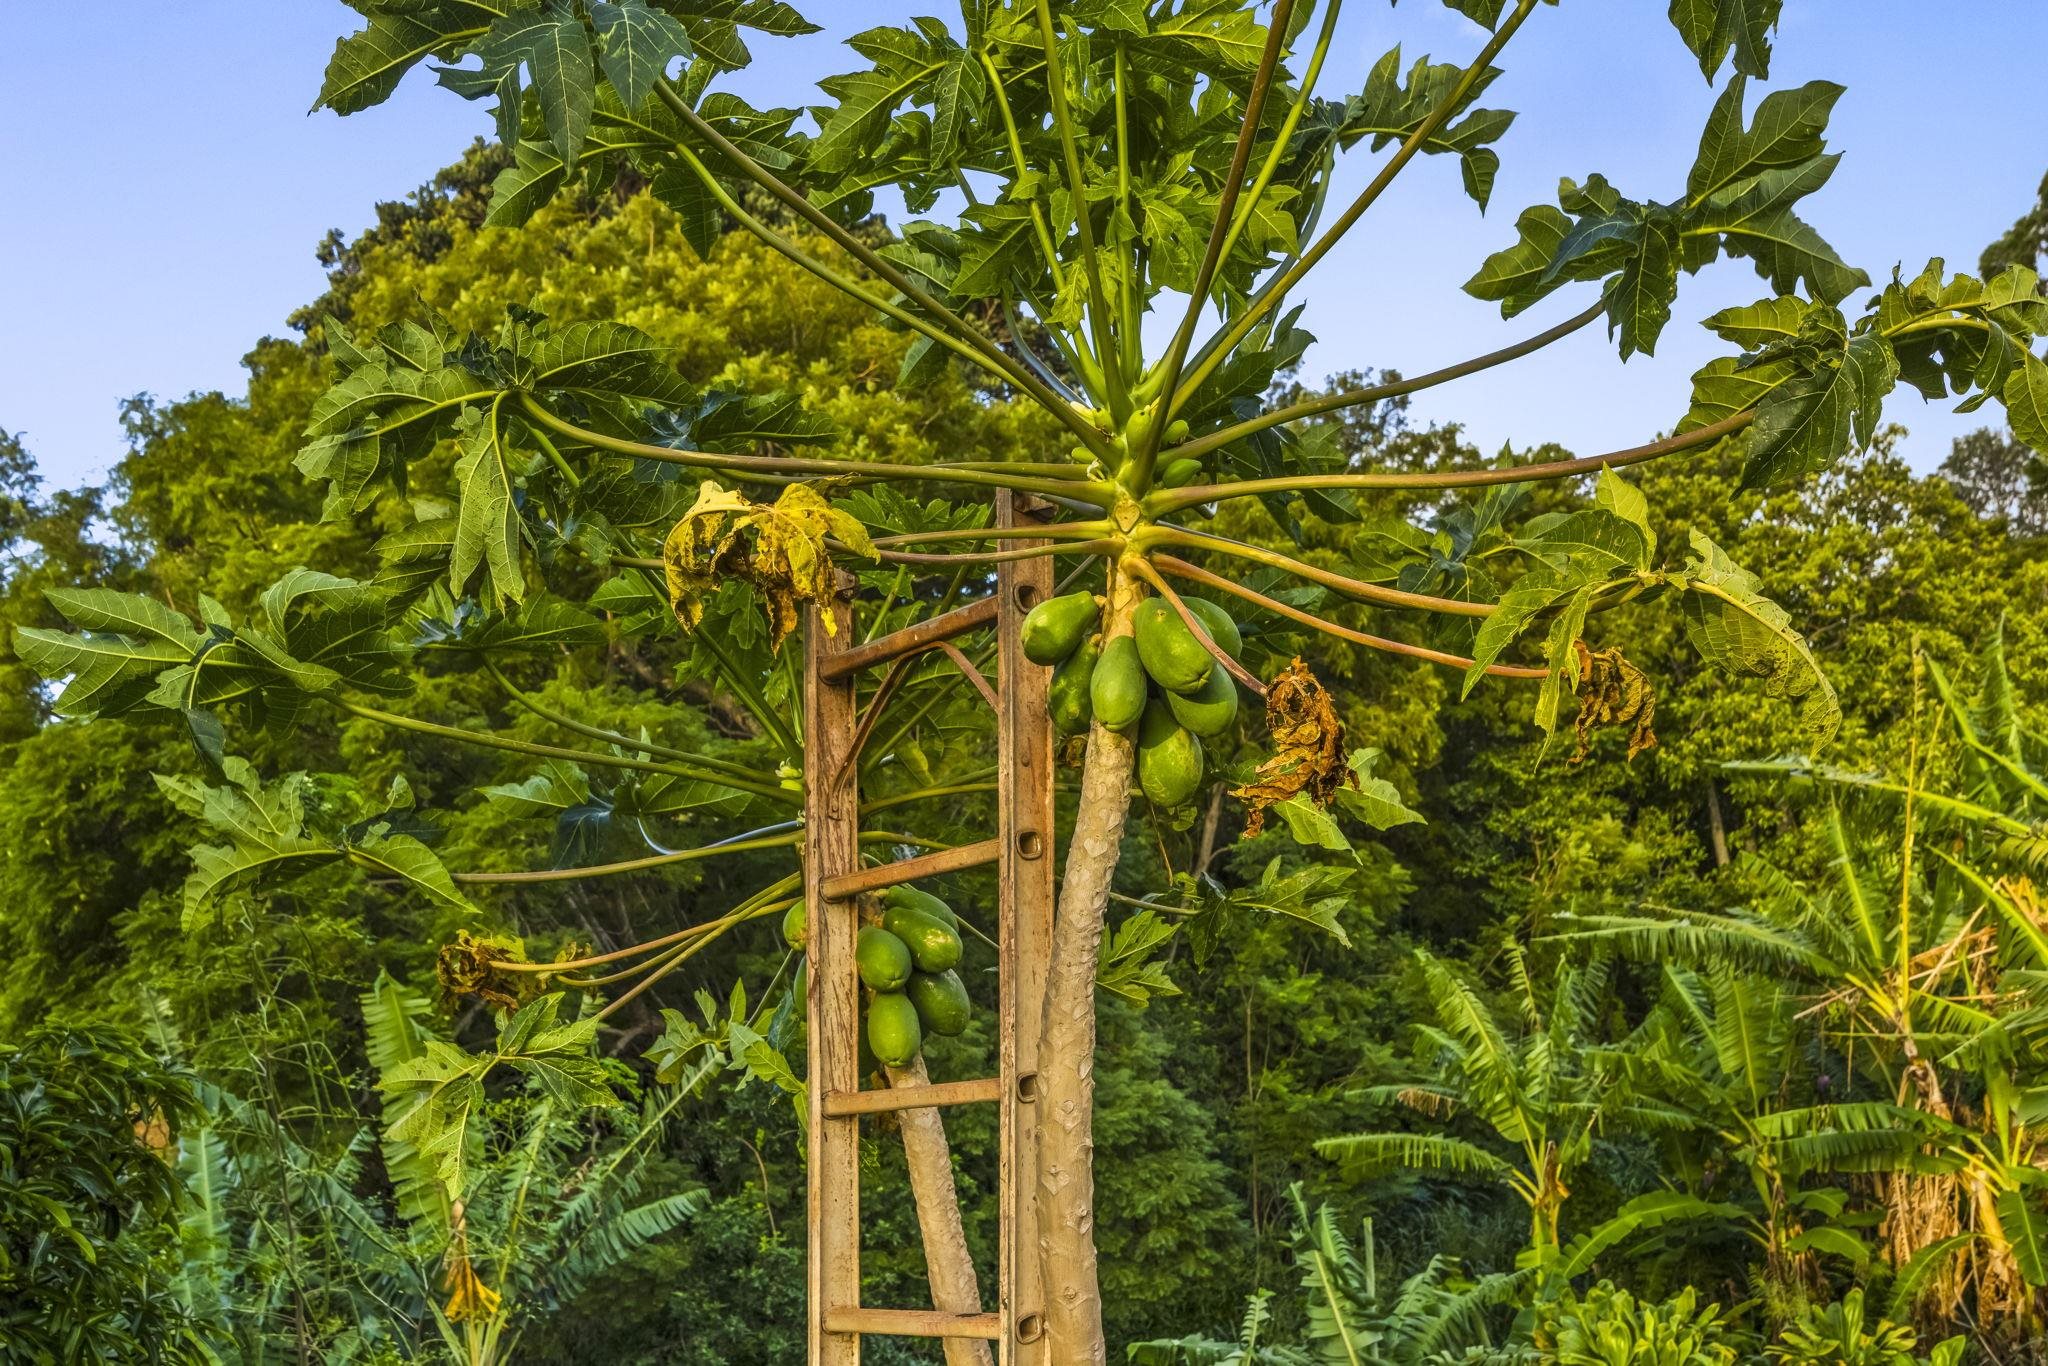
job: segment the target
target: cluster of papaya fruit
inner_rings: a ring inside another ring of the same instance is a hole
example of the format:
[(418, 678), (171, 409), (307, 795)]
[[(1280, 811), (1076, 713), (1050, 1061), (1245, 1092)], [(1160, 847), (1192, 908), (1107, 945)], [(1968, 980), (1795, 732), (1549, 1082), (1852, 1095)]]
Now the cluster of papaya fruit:
[[(1239, 701), (1236, 682), (1171, 604), (1158, 597), (1147, 598), (1135, 608), (1132, 633), (1104, 640), (1097, 628), (1102, 604), (1094, 594), (1081, 591), (1045, 600), (1028, 613), (1022, 627), (1022, 650), (1032, 662), (1057, 666), (1048, 693), (1053, 722), (1064, 735), (1079, 735), (1094, 721), (1119, 732), (1137, 727), (1139, 785), (1148, 800), (1168, 809), (1188, 802), (1200, 788), (1204, 771), (1203, 739), (1223, 735), (1235, 721)], [(1240, 629), (1227, 611), (1215, 602), (1189, 597), (1182, 601), (1216, 645), (1235, 659), (1243, 648)]]
[[(908, 1066), (921, 1052), (925, 1034), (953, 1037), (965, 1030), (973, 1008), (957, 969), (963, 953), (958, 917), (945, 901), (913, 887), (897, 885), (882, 894), (881, 923), (862, 926), (858, 932), (854, 953), (859, 977), (869, 991), (861, 1063), (866, 1070), (878, 1062), (895, 1067)], [(804, 950), (808, 935), (801, 901), (784, 916), (784, 937), (793, 949)]]

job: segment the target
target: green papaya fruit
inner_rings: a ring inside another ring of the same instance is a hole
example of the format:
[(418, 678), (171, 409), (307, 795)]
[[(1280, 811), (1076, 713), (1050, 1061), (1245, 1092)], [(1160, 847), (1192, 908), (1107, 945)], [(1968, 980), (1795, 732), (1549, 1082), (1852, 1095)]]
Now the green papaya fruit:
[(1048, 707), (1056, 729), (1063, 735), (1077, 735), (1087, 731), (1092, 715), (1090, 689), (1092, 678), (1101, 650), (1099, 636), (1091, 636), (1056, 669), (1048, 689)]
[(902, 988), (909, 980), (913, 967), (911, 950), (902, 938), (884, 928), (864, 927), (858, 932), (855, 957), (861, 979), (866, 985), (878, 991), (893, 991)]
[(1201, 622), (1215, 643), (1234, 659), (1240, 657), (1243, 643), (1240, 628), (1224, 607), (1210, 600), (1186, 596), (1184, 601), (1192, 614)]
[(963, 946), (957, 931), (938, 918), (907, 906), (895, 905), (886, 908), (883, 923), (886, 930), (904, 943), (915, 966), (927, 972), (942, 972), (955, 966), (962, 956)]
[(1042, 601), (1027, 614), (1021, 628), (1022, 650), (1028, 660), (1043, 665), (1057, 664), (1071, 656), (1095, 626), (1099, 613), (1099, 606), (1093, 593), (1083, 590)]
[(1137, 721), (1143, 712), (1147, 694), (1146, 677), (1135, 640), (1129, 636), (1119, 636), (1107, 642), (1096, 663), (1090, 683), (1090, 702), (1094, 720), (1111, 730), (1124, 730)]
[(905, 884), (889, 888), (883, 894), (882, 899), (885, 906), (897, 905), (922, 912), (957, 930), (959, 924), (957, 915), (947, 903), (938, 897), (913, 886)]
[(924, 1030), (933, 1035), (950, 1037), (958, 1035), (965, 1029), (971, 1014), (971, 1004), (964, 984), (955, 970), (935, 974), (920, 971), (913, 974), (906, 992), (916, 1009)]
[(806, 903), (800, 900), (792, 904), (784, 914), (781, 929), (786, 945), (792, 950), (803, 952), (807, 947), (807, 912)]
[(1166, 701), (1174, 719), (1196, 736), (1206, 738), (1220, 735), (1232, 725), (1237, 715), (1239, 701), (1237, 684), (1227, 669), (1220, 667), (1213, 670), (1208, 680), (1193, 695), (1167, 694)]
[(1194, 482), (1203, 473), (1199, 459), (1181, 458), (1170, 462), (1161, 470), (1155, 481), (1157, 487), (1169, 489), (1178, 488)]
[(1157, 806), (1170, 808), (1182, 805), (1193, 797), (1202, 782), (1204, 765), (1201, 741), (1177, 721), (1166, 704), (1156, 699), (1148, 704), (1139, 730), (1137, 767), (1141, 791)]
[(919, 1053), (922, 1043), (922, 1030), (917, 1010), (908, 997), (900, 991), (878, 992), (868, 1003), (866, 1034), (870, 1047), (879, 1061), (893, 1067), (907, 1066)]
[(1163, 688), (1171, 692), (1190, 693), (1201, 687), (1215, 667), (1215, 659), (1187, 627), (1175, 610), (1161, 598), (1147, 598), (1137, 606), (1133, 622), (1136, 647), (1145, 672)]

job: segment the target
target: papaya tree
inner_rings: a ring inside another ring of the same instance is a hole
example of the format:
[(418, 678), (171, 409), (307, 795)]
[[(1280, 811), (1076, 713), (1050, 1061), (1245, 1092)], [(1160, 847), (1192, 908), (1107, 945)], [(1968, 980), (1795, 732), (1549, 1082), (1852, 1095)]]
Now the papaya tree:
[[(65, 715), (176, 712), (215, 777), (164, 784), (227, 839), (199, 850), (187, 907), (197, 925), (265, 881), (347, 864), (463, 915), (482, 886), (791, 851), (804, 780), (796, 625), (851, 572), (857, 625), (868, 638), (986, 590), (998, 560), (1066, 556), (1073, 576), (1025, 628), (1079, 760), (1043, 1009), (1042, 1253), (1051, 1359), (1105, 1359), (1092, 1218), (1097, 977), (1140, 999), (1169, 921), (1150, 906), (1103, 939), (1135, 789), (1168, 828), (1226, 784), (1254, 835), (1273, 818), (1306, 845), (1342, 849), (1340, 815), (1375, 828), (1412, 818), (1367, 751), (1347, 749), (1333, 699), (1295, 643), (1315, 636), (1532, 688), (1537, 726), (1624, 727), (1631, 755), (1654, 744), (1654, 684), (1598, 626), (1606, 610), (1648, 594), (1676, 595), (1701, 654), (1797, 714), (1816, 748), (1836, 726), (1836, 699), (1786, 613), (1709, 538), (1661, 547), (1625, 467), (1740, 442), (1748, 485), (1798, 482), (1873, 439), (1884, 401), (1903, 379), (1929, 399), (1999, 400), (2020, 439), (2048, 447), (2048, 303), (2024, 266), (1982, 281), (1933, 263), (1875, 288), (1797, 212), (1837, 165), (1824, 137), (1840, 87), (1822, 81), (1765, 94), (1778, 2), (1680, 0), (1669, 15), (1714, 92), (1693, 165), (1631, 192), (1594, 173), (1527, 210), (1465, 286), (1503, 313), (1576, 310), (1472, 357), (1314, 397), (1271, 398), (1304, 353), (1310, 276), (1406, 171), (1435, 158), (1486, 208), (1513, 113), (1481, 103), (1539, 0), (1449, 0), (1472, 25), (1471, 52), (1350, 71), (1335, 42), (1342, 0), (967, 0), (956, 19), (921, 18), (852, 37), (859, 62), (808, 108), (756, 108), (719, 85), (760, 43), (815, 30), (782, 0), (349, 0), (366, 24), (338, 42), (317, 105), (348, 115), (384, 101), (415, 67), (490, 109), (511, 163), (496, 179), (489, 222), (514, 225), (556, 196), (631, 179), (649, 184), (698, 253), (745, 231), (900, 333), (897, 373), (823, 376), (772, 391), (741, 372), (694, 385), (630, 319), (557, 325), (514, 298), (490, 336), (427, 315), (368, 334), (320, 324), (334, 370), (297, 462), (342, 520), (405, 500), (374, 583), (297, 569), (242, 620), (203, 597), (191, 610), (108, 591), (54, 595), (76, 632), (22, 631), (22, 656), (64, 687)], [(1414, 468), (1341, 452), (1322, 418), (1455, 382), (1604, 324), (1622, 359), (1656, 348), (1680, 280), (1727, 256), (1753, 265), (1765, 297), (1705, 320), (1730, 351), (1701, 369), (1671, 432), (1622, 450), (1535, 462)], [(489, 799), (558, 824), (556, 869), (449, 870), (408, 786), (379, 799), (337, 779), (263, 776), (228, 752), (227, 721), (285, 729), (324, 706), (404, 740), (487, 746), (537, 760), (535, 777)], [(795, 870), (633, 948), (528, 963), (510, 937), (465, 936), (443, 955), (443, 981), (507, 1015), (493, 1058), (565, 1104), (599, 1102), (605, 1074), (513, 1026), (533, 992), (577, 991), (603, 1018), (726, 936), (797, 903)], [(679, 678), (730, 716), (739, 752), (587, 725), (510, 682), (506, 665), (625, 642), (669, 653)], [(934, 840), (933, 802), (989, 790), (958, 743), (935, 765), (921, 735), (974, 725), (929, 670), (888, 699), (869, 746), (891, 820), (863, 838), (896, 849)], [(950, 983), (903, 1007), (904, 973), (942, 978), (962, 938), (938, 907), (896, 908), (863, 960), (878, 1060), (914, 1068), (919, 1032), (958, 1015)], [(834, 391), (967, 380), (1003, 415), (996, 449), (901, 454), (897, 435), (834, 420)], [(723, 1066), (796, 1093), (786, 1020), (707, 993), (696, 1021), (675, 1012), (653, 1055), (663, 1081)], [(587, 743), (553, 745), (394, 712), (409, 656), (491, 673), (527, 713)], [(406, 1138), (455, 1193), (480, 1066), (445, 1046), (413, 1065)], [(614, 864), (577, 862), (602, 822), (640, 829), (652, 852)], [(1587, 505), (1526, 518), (1518, 495), (1539, 481), (1591, 481)], [(1250, 903), (1334, 924), (1312, 876)], [(998, 490), (1043, 501), (1051, 521), (998, 528), (981, 505)], [(1270, 748), (1239, 760), (1240, 694), (1262, 700)], [(1362, 189), (1338, 189), (1345, 155), (1378, 156)], [(889, 233), (872, 216), (883, 189), (913, 216)], [(675, 849), (648, 833), (668, 820), (709, 837)], [(930, 1245), (935, 1292), (963, 1256)], [(1332, 556), (1329, 528), (1368, 551)]]

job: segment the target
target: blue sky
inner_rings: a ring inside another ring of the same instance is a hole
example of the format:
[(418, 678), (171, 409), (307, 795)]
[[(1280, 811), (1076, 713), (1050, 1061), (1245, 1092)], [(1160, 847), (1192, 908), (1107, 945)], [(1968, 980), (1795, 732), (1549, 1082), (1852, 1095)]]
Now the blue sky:
[[(330, 227), (354, 233), (371, 222), (373, 203), (416, 187), (486, 127), (487, 115), (415, 74), (389, 104), (346, 120), (306, 113), (333, 42), (356, 18), (335, 0), (102, 0), (88, 37), (70, 6), (21, 6), (0, 49), (0, 165), (11, 191), (0, 211), (0, 427), (25, 433), (53, 483), (99, 478), (123, 453), (116, 412), (124, 396), (242, 388), (241, 355), (321, 287), (313, 248)], [(1539, 11), (1509, 49), (1486, 103), (1523, 111), (1501, 148), (1505, 166), (1485, 217), (1461, 194), (1455, 165), (1433, 158), (1412, 169), (1321, 269), (1304, 322), (1322, 339), (1306, 360), (1309, 376), (1355, 366), (1392, 366), (1416, 373), (1490, 349), (1583, 308), (1586, 296), (1567, 292), (1510, 324), (1456, 288), (1486, 253), (1510, 241), (1516, 212), (1553, 194), (1557, 177), (1600, 170), (1635, 197), (1668, 198), (1682, 181), (1712, 96), (1654, 0), (1570, 0)], [(1914, 273), (1933, 254), (1963, 268), (2026, 207), (2048, 161), (2039, 100), (2048, 6), (2027, 0), (1789, 0), (1772, 85), (1826, 78), (1849, 86), (1833, 120), (1833, 146), (1848, 153), (1832, 184), (1804, 210), (1844, 256), (1880, 279), (1898, 262)], [(1719, 348), (1696, 319), (1767, 292), (1745, 263), (1724, 263), (1685, 283), (1658, 356), (1620, 364), (1606, 339), (1589, 331), (1522, 363), (1420, 397), (1421, 418), (1462, 421), (1481, 446), (1556, 440), (1583, 454), (1635, 443), (1668, 428), (1683, 409), (1690, 372)], [(854, 65), (836, 40), (869, 25), (947, 8), (933, 0), (812, 0), (800, 6), (828, 30), (807, 40), (757, 42), (763, 61), (732, 84), (756, 102), (804, 102), (816, 76)], [(1453, 12), (1419, 0), (1398, 7), (1352, 0), (1323, 89), (1352, 88), (1387, 46), (1463, 61), (1481, 37)], [(1952, 436), (1979, 424), (1904, 395), (1889, 412), (1914, 430), (1906, 450), (1923, 468), (1938, 462)], [(1343, 174), (1355, 186), (1371, 173), (1362, 155)]]

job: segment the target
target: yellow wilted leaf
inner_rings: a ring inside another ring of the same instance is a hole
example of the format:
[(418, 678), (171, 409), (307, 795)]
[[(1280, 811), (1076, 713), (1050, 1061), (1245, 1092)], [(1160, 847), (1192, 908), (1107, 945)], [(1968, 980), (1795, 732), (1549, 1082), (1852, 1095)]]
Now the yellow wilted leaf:
[(1579, 656), (1579, 681), (1575, 690), (1579, 705), (1575, 728), (1577, 749), (1571, 761), (1574, 765), (1586, 758), (1591, 732), (1602, 727), (1628, 727), (1627, 759), (1631, 761), (1642, 751), (1655, 747), (1658, 742), (1653, 730), (1656, 698), (1645, 672), (1625, 659), (1618, 647), (1596, 652), (1588, 649), (1583, 642), (1574, 642)]
[(1271, 683), (1266, 700), (1268, 724), (1277, 752), (1257, 769), (1257, 780), (1232, 793), (1250, 808), (1244, 835), (1253, 837), (1263, 830), (1265, 808), (1304, 793), (1319, 806), (1328, 806), (1338, 789), (1355, 776), (1345, 761), (1343, 728), (1325, 688), (1298, 656)]
[[(703, 600), (729, 578), (751, 583), (765, 598), (774, 646), (778, 646), (800, 621), (799, 603), (819, 601), (832, 591), (834, 572), (825, 542), (828, 536), (867, 558), (879, 558), (859, 520), (832, 505), (811, 485), (791, 484), (772, 505), (755, 503), (708, 480), (700, 488), (696, 502), (671, 531), (662, 550), (670, 603), (683, 627), (692, 631), (702, 622)], [(834, 628), (829, 613), (825, 619), (828, 631)]]
[(451, 1323), (458, 1323), (470, 1318), (489, 1319), (497, 1313), (502, 1303), (502, 1296), (486, 1284), (477, 1273), (467, 1254), (466, 1220), (463, 1202), (457, 1200), (451, 1208), (452, 1240), (446, 1255), (443, 1288), (450, 1296), (442, 1312)]

